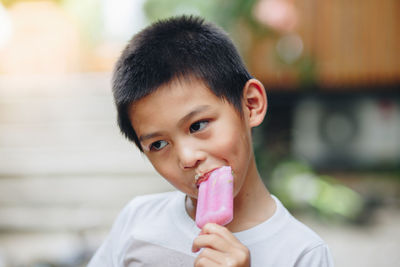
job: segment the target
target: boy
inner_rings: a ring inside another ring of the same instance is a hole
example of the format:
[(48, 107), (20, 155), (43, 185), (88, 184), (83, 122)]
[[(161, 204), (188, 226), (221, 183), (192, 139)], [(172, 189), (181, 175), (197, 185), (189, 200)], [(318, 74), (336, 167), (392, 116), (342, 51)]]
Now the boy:
[[(262, 84), (250, 76), (231, 41), (223, 31), (199, 18), (182, 16), (158, 22), (138, 33), (125, 48), (115, 68), (113, 83), (113, 91), (118, 112), (118, 120), (121, 131), (128, 138), (146, 155), (156, 170), (179, 191), (136, 197), (122, 211), (115, 222), (109, 235), (89, 264), (90, 267), (113, 266), (322, 266), (333, 266), (328, 246), (312, 231), (292, 217), (275, 196), (270, 195), (263, 183), (257, 170), (252, 148), (251, 130), (263, 121), (267, 108), (266, 92)], [(209, 223), (199, 230), (194, 223), (198, 190), (194, 178), (222, 166), (231, 166), (234, 174), (234, 219), (225, 226)]]

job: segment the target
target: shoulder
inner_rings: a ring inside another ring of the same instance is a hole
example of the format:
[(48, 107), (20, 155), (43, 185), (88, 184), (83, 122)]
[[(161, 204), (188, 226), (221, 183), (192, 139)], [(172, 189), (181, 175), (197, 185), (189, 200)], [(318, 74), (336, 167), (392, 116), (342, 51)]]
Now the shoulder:
[(174, 192), (168, 192), (137, 196), (135, 197), (126, 204), (118, 214), (112, 225), (108, 238), (109, 239), (119, 244), (123, 244), (129, 241), (129, 240), (137, 229), (142, 229), (150, 224), (147, 223), (152, 221), (159, 217), (160, 211), (162, 211), (177, 197), (177, 192), (173, 191)]
[(119, 235), (123, 237), (127, 237), (132, 230), (134, 225), (135, 226), (138, 224), (142, 224), (143, 221), (150, 220), (153, 218), (158, 216), (165, 208), (167, 206), (176, 198), (178, 192), (164, 192), (166, 193), (161, 193), (137, 196), (127, 203), (119, 213), (113, 224), (110, 235)]
[(333, 261), (327, 244), (316, 232), (293, 216), (283, 205), (277, 198), (275, 198), (277, 202), (286, 214), (286, 218), (282, 232), (282, 237), (289, 243), (287, 252), (291, 252), (297, 267), (304, 266), (333, 266)]
[[(262, 224), (238, 234), (239, 239), (250, 249), (254, 266), (264, 266), (268, 265), (273, 266), (333, 266), (329, 250), (325, 242), (320, 236), (307, 226), (292, 216), (291, 214), (277, 198), (273, 196), (276, 204), (276, 210), (273, 216)], [(328, 263), (319, 265), (314, 262), (323, 262)], [(307, 265), (309, 262), (314, 264)]]
[(166, 204), (172, 200), (177, 196), (178, 192), (176, 191), (170, 191), (172, 192), (167, 192), (152, 194), (137, 196), (130, 201), (126, 206), (125, 208), (129, 209), (133, 209), (144, 208), (151, 206), (161, 206)]
[(298, 258), (295, 265), (297, 267), (333, 267), (334, 265), (333, 261), (332, 256), (328, 247), (325, 243), (322, 243), (303, 252)]
[(176, 191), (164, 193), (140, 196), (135, 198), (129, 203), (120, 216), (116, 221), (123, 219), (120, 227), (116, 227), (119, 229), (116, 234), (119, 235), (120, 244), (122, 244), (122, 254), (137, 246), (141, 247), (145, 246), (149, 247), (161, 247), (175, 250), (187, 254), (186, 248), (191, 247), (191, 242), (195, 236), (189, 231), (191, 225), (195, 226), (194, 222), (190, 221), (189, 217), (185, 214), (184, 203), (185, 196), (182, 192)]
[(290, 214), (288, 218), (286, 227), (285, 232), (293, 237), (295, 243), (295, 241), (306, 243), (310, 247), (318, 246), (322, 244), (325, 244), (325, 241), (313, 230), (303, 223), (301, 222)]
[(124, 207), (117, 217), (107, 237), (92, 259), (89, 265), (90, 267), (107, 266), (122, 266), (128, 252), (135, 246), (148, 246), (148, 244), (158, 244), (160, 238), (165, 230), (165, 222), (168, 222), (167, 215), (171, 212), (182, 197), (177, 191), (171, 192), (139, 196), (135, 197), (128, 203)]
[(169, 192), (137, 196), (130, 201), (121, 211), (114, 222), (109, 235), (119, 244), (128, 244), (132, 238), (134, 238), (146, 236), (155, 229), (163, 229), (163, 221), (168, 220), (169, 215), (173, 212), (177, 198), (180, 192), (175, 191)]
[(173, 191), (171, 192), (165, 192), (161, 193), (138, 196), (134, 198), (123, 208), (118, 217), (117, 220), (124, 220), (135, 219), (131, 217), (143, 219), (142, 217), (147, 217), (156, 216), (160, 214), (160, 212), (165, 211), (165, 208), (172, 205), (177, 196), (178, 196), (179, 192)]
[(315, 247), (325, 243), (321, 237), (314, 231), (309, 227), (294, 217), (283, 205), (278, 198), (274, 197), (277, 207), (277, 213), (279, 213), (281, 217), (282, 230), (283, 234), (288, 236), (293, 242), (298, 243), (298, 245), (302, 244), (308, 247)]

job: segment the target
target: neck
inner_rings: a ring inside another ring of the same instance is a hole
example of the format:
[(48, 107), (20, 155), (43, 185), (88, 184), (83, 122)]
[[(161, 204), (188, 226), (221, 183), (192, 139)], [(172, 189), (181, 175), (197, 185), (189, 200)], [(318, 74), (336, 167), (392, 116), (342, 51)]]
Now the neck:
[(250, 170), (249, 176), (248, 176), (239, 192), (234, 199), (234, 220), (226, 226), (231, 232), (237, 232), (249, 229), (269, 219), (275, 213), (275, 203), (266, 187), (265, 186), (256, 168), (254, 162), (254, 166)]

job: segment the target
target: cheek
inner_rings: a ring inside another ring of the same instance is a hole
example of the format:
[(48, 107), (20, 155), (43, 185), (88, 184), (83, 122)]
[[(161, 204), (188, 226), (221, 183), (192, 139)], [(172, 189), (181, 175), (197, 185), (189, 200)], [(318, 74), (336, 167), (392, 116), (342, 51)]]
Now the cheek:
[(174, 172), (174, 168), (171, 167), (171, 164), (168, 163), (168, 161), (163, 161), (159, 162), (156, 162), (158, 163), (152, 162), (152, 164), (153, 166), (158, 173), (167, 180), (172, 183), (174, 183), (173, 178), (174, 177), (176, 177), (176, 175)]
[(225, 134), (218, 134), (218, 138), (213, 143), (214, 152), (229, 161), (230, 163), (241, 162), (241, 158), (247, 156), (249, 152), (249, 139), (246, 134), (246, 131), (237, 127), (229, 130), (228, 129), (224, 130)]
[(246, 130), (239, 127), (235, 127), (232, 129), (225, 131), (226, 134), (218, 138), (218, 142), (213, 143), (214, 155), (219, 158), (223, 158), (227, 163), (231, 165), (235, 173), (235, 179), (237, 179), (235, 183), (234, 195), (236, 196), (240, 190), (247, 175), (252, 151), (250, 134)]
[(168, 168), (168, 164), (161, 164), (163, 165), (154, 166), (155, 170), (169, 183), (176, 188), (180, 190), (182, 190), (179, 180), (176, 178), (179, 177), (179, 174), (175, 173), (173, 169), (169, 167)]
[[(158, 161), (152, 160), (150, 160), (155, 170), (167, 181), (177, 189), (185, 192), (185, 188), (186, 188), (188, 182), (187, 180), (180, 170), (176, 163), (171, 160), (167, 158), (168, 159), (156, 160)], [(193, 179), (194, 181), (194, 176)]]
[(153, 158), (148, 156), (148, 158), (150, 162), (154, 168), (160, 175), (168, 180), (171, 180), (167, 177), (174, 177), (173, 173), (173, 169), (169, 167), (170, 165), (167, 160), (162, 160), (157, 158)]

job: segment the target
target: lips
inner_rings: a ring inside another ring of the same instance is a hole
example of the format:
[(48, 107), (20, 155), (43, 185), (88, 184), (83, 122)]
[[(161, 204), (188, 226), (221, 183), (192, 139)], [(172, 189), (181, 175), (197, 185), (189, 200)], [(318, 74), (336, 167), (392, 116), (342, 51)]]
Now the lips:
[(202, 175), (198, 176), (196, 174), (195, 180), (196, 178), (196, 186), (199, 187), (199, 186), (202, 182), (207, 181), (210, 175), (214, 170), (218, 169), (219, 168), (215, 168), (207, 172)]

